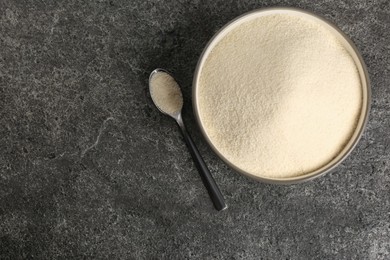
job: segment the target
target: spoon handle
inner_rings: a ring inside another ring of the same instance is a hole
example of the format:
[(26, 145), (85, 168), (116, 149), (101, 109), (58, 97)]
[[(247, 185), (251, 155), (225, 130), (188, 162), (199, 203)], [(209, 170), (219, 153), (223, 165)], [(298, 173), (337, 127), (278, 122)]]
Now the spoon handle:
[(187, 131), (181, 118), (177, 121), (183, 135), (185, 141), (200, 175), (204, 185), (205, 186), (214, 205), (217, 210), (220, 211), (226, 209), (227, 207), (222, 194), (217, 185), (209, 170), (199, 152), (195, 144)]

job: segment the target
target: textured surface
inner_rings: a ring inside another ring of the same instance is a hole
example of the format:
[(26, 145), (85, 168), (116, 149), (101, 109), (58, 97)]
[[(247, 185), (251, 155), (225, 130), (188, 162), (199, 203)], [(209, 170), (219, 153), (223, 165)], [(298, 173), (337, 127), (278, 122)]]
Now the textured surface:
[[(27, 1), (1, 0), (0, 5), (0, 259), (68, 259), (72, 258), (115, 259), (390, 259), (390, 254), (390, 40), (390, 7), (387, 1), (288, 1), (62, 1)], [(365, 134), (354, 152), (336, 171), (312, 182), (291, 186), (277, 186), (258, 183), (241, 176), (226, 167), (210, 150), (202, 139), (194, 121), (190, 100), (192, 74), (202, 48), (215, 31), (232, 18), (251, 9), (275, 5), (302, 7), (325, 16), (337, 24), (355, 41), (366, 61), (372, 82), (373, 98), (371, 117)], [(154, 67), (163, 67), (174, 72), (184, 91), (184, 118), (193, 137), (221, 188), (230, 207), (227, 211), (217, 213), (211, 205), (174, 122), (161, 114), (152, 106), (147, 89), (147, 76)]]
[(351, 140), (351, 136), (361, 128), (362, 122), (356, 127), (360, 115), (366, 115), (362, 110), (362, 88), (361, 79), (353, 58), (348, 52), (345, 45), (328, 28), (311, 18), (297, 17), (297, 13), (283, 14), (273, 14), (269, 12), (259, 12), (248, 16), (233, 24), (234, 28), (216, 43), (208, 56), (203, 59), (198, 77), (199, 82), (194, 99), (199, 109), (199, 117), (211, 142), (230, 163), (254, 176), (273, 178), (284, 178), (301, 176), (319, 169), (332, 161)]

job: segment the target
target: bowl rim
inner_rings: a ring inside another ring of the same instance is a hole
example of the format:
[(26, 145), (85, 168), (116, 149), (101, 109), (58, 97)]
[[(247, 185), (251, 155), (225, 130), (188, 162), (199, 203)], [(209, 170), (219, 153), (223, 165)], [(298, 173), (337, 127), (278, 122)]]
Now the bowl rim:
[[(231, 168), (242, 175), (254, 180), (270, 184), (293, 184), (302, 183), (319, 177), (330, 172), (340, 165), (352, 152), (361, 138), (367, 125), (371, 107), (371, 86), (368, 71), (362, 56), (359, 50), (350, 38), (340, 29), (335, 24), (323, 17), (312, 12), (298, 8), (288, 7), (268, 7), (253, 10), (242, 14), (231, 20), (219, 29), (206, 44), (197, 62), (193, 78), (192, 87), (192, 102), (194, 114), (199, 128), (203, 136), (208, 144), (217, 155), (220, 158)], [(311, 172), (299, 176), (284, 178), (273, 178), (257, 176), (241, 169), (232, 163), (216, 148), (207, 134), (201, 121), (198, 108), (197, 90), (199, 74), (201, 70), (201, 66), (206, 54), (210, 47), (225, 29), (232, 25), (239, 20), (245, 17), (257, 13), (268, 12), (270, 11), (276, 11), (301, 13), (305, 15), (311, 16), (322, 21), (337, 31), (340, 35), (349, 44), (356, 56), (361, 66), (363, 73), (360, 77), (365, 80), (366, 86), (366, 102), (362, 102), (361, 113), (365, 113), (363, 119), (360, 129), (356, 129), (352, 136), (357, 132), (357, 134), (352, 143), (350, 139), (344, 148), (344, 149), (349, 146), (346, 151), (342, 150), (340, 152), (336, 157), (345, 152), (336, 162), (332, 160), (320, 168)]]

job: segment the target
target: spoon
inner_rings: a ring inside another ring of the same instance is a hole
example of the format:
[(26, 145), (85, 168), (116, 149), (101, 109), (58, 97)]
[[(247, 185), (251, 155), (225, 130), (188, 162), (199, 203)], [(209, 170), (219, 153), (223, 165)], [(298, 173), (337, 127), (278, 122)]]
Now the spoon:
[(160, 112), (173, 118), (177, 122), (185, 141), (204, 184), (215, 207), (218, 211), (226, 209), (227, 205), (225, 204), (223, 196), (204, 161), (201, 156), (195, 144), (187, 131), (183, 121), (181, 112), (183, 104), (183, 97), (180, 88), (178, 84), (170, 73), (163, 69), (158, 68), (151, 72), (149, 79), (149, 89), (153, 102)]

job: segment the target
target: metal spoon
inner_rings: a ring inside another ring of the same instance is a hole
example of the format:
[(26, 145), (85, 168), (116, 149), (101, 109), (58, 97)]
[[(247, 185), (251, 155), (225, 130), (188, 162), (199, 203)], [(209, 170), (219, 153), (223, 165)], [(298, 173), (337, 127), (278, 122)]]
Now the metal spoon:
[[(157, 108), (163, 113), (175, 119), (180, 128), (186, 143), (196, 166), (203, 182), (215, 207), (218, 211), (226, 209), (227, 205), (225, 204), (223, 196), (220, 191), (208, 168), (205, 163), (200, 154), (195, 144), (187, 131), (183, 121), (181, 112), (182, 106), (182, 100), (181, 93), (180, 89), (176, 90), (179, 92), (181, 100), (181, 104), (179, 104), (176, 112), (168, 111), (164, 111), (164, 107), (161, 106), (160, 100), (153, 96), (152, 91), (153, 78), (160, 73), (164, 73), (170, 77), (168, 79), (175, 83), (179, 89), (179, 86), (170, 73), (163, 69), (158, 68), (151, 72), (149, 79), (149, 90), (151, 93), (152, 99)], [(157, 87), (165, 87), (160, 85)]]

